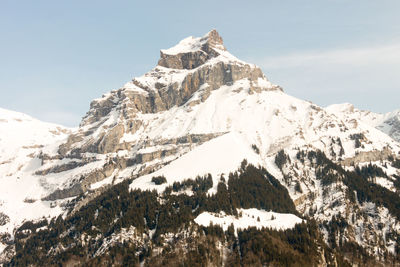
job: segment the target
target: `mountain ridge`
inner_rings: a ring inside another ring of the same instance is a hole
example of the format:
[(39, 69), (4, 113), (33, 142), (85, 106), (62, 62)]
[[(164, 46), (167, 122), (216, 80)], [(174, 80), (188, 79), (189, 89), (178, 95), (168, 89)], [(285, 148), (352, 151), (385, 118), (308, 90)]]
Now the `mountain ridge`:
[(395, 110), (390, 112), (384, 113), (378, 113), (365, 110), (356, 109), (353, 104), (347, 103), (342, 104), (336, 104), (326, 107), (327, 110), (333, 113), (338, 113), (344, 116), (348, 115), (352, 116), (356, 119), (361, 121), (364, 123), (374, 127), (389, 135), (391, 137), (400, 143), (400, 110)]

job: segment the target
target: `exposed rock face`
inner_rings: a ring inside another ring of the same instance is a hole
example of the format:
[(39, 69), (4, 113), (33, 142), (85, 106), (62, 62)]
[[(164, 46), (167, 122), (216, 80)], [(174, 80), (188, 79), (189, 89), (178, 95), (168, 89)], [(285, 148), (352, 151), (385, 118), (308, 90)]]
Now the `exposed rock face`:
[(46, 175), (50, 173), (58, 173), (70, 170), (84, 165), (88, 162), (90, 161), (86, 160), (81, 162), (73, 161), (70, 162), (62, 165), (58, 165), (50, 168), (49, 169), (41, 170), (35, 172), (35, 175)]
[(223, 41), (216, 30), (213, 30), (205, 36), (201, 38), (198, 38), (198, 42), (191, 44), (190, 41), (194, 38), (190, 37), (182, 41), (180, 44), (184, 43), (184, 44), (189, 46), (189, 49), (199, 48), (199, 50), (186, 52), (187, 51), (178, 51), (180, 52), (173, 51), (173, 48), (160, 52), (160, 59), (158, 65), (163, 67), (177, 69), (194, 69), (202, 65), (210, 59), (216, 57), (220, 55), (219, 50), (225, 51), (226, 49), (223, 44)]
[(76, 184), (71, 187), (66, 189), (65, 189), (60, 190), (58, 189), (48, 196), (44, 198), (43, 199), (43, 200), (52, 201), (59, 199), (61, 199), (78, 196), (80, 194), (84, 192), (80, 184)]
[(381, 160), (385, 160), (392, 156), (393, 154), (391, 150), (387, 148), (386, 148), (382, 150), (381, 151), (377, 150), (362, 152), (361, 152), (353, 157), (352, 158), (348, 158), (343, 160), (342, 163), (344, 166), (353, 166), (356, 164), (367, 162), (371, 162)]
[[(225, 85), (231, 85), (240, 80), (245, 79), (250, 82), (250, 92), (258, 92), (262, 90), (281, 90), (280, 87), (272, 85), (257, 66), (245, 63), (237, 59), (226, 51), (222, 39), (214, 29), (204, 37), (198, 38), (189, 37), (170, 49), (162, 50), (158, 66), (141, 77), (135, 78), (122, 88), (93, 101), (90, 106), (90, 110), (83, 119), (78, 132), (70, 136), (67, 142), (59, 147), (60, 154), (79, 158), (81, 153), (86, 152), (103, 154), (128, 149), (131, 144), (127, 144), (120, 141), (124, 134), (135, 134), (144, 124), (137, 114), (153, 114), (186, 104), (193, 106), (207, 99), (211, 92)], [(188, 102), (197, 91), (201, 95), (197, 101)]]
[(380, 151), (376, 150), (364, 152), (360, 152), (360, 153), (351, 158), (344, 159), (341, 163), (345, 166), (353, 166), (356, 164), (368, 162), (380, 161), (388, 159), (389, 157), (393, 155), (392, 151), (390, 149), (386, 148)]

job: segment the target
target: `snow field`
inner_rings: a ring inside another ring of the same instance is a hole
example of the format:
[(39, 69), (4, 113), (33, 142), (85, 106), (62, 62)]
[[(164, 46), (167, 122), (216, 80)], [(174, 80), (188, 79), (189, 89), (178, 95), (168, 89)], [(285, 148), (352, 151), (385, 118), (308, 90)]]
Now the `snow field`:
[(239, 229), (245, 229), (251, 227), (256, 227), (257, 229), (266, 228), (271, 228), (277, 230), (284, 230), (292, 228), (297, 224), (302, 222), (302, 219), (292, 214), (279, 213), (252, 208), (250, 209), (237, 209), (239, 216), (227, 215), (223, 212), (218, 213), (204, 212), (197, 216), (194, 221), (198, 224), (207, 227), (212, 223), (214, 225), (218, 225), (222, 227), (225, 232), (232, 223), (236, 234)]

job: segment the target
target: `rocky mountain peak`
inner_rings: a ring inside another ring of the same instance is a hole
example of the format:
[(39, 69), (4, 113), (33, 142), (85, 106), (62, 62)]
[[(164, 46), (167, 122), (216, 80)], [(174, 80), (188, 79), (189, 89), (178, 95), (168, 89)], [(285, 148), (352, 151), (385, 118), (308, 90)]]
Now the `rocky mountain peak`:
[(213, 29), (206, 35), (208, 38), (208, 43), (211, 45), (209, 46), (218, 47), (218, 49), (221, 49), (221, 45), (223, 50), (225, 50), (225, 47), (223, 45), (223, 40), (221, 36), (219, 34), (215, 29)]
[(210, 59), (219, 56), (221, 53), (221, 51), (227, 51), (223, 44), (223, 40), (219, 33), (214, 29), (202, 37), (195, 37), (191, 36), (182, 40), (178, 44), (171, 48), (164, 50), (160, 50), (160, 58), (158, 65), (163, 67), (175, 69), (193, 69), (198, 67), (202, 65)]
[(212, 30), (202, 37), (189, 37), (181, 41), (175, 46), (169, 49), (161, 50), (161, 57), (156, 67), (142, 76), (134, 78), (119, 89), (111, 92), (92, 102), (89, 111), (83, 119), (78, 132), (70, 136), (68, 142), (60, 147), (60, 154), (65, 155), (69, 153), (78, 154), (87, 152), (94, 153), (111, 153), (122, 149), (129, 150), (130, 143), (121, 141), (126, 134), (135, 134), (139, 136), (138, 131), (146, 131), (145, 125), (140, 117), (144, 114), (155, 114), (169, 110), (175, 107), (193, 107), (203, 102), (210, 96), (212, 92), (226, 86), (230, 88), (237, 83), (246, 84), (238, 92), (243, 89), (250, 94), (273, 90), (282, 90), (279, 86), (271, 84), (262, 72), (260, 68), (255, 65), (244, 62), (231, 55), (225, 48), (221, 37), (216, 30)]

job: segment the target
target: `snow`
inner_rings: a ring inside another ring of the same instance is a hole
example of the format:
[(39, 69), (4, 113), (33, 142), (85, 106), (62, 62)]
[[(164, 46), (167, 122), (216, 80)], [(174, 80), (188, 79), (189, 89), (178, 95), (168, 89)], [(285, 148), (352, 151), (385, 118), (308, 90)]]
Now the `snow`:
[(227, 64), (235, 64), (248, 65), (253, 68), (257, 67), (255, 66), (257, 65), (247, 63), (239, 59), (227, 51), (214, 48), (214, 50), (218, 52), (219, 54), (219, 56), (212, 58), (209, 60), (208, 60), (206, 64), (211, 66), (221, 62), (223, 62)]
[(259, 86), (263, 88), (271, 88), (273, 86), (271, 82), (270, 83), (267, 79), (263, 78), (265, 79), (259, 77), (257, 81)]
[(354, 112), (354, 105), (349, 103), (343, 103), (341, 104), (333, 104), (325, 108), (328, 112), (336, 114), (345, 113)]
[(231, 215), (227, 215), (223, 212), (218, 213), (204, 212), (197, 216), (194, 220), (197, 224), (207, 227), (211, 224), (218, 225), (222, 227), (225, 232), (232, 223), (237, 233), (237, 229), (245, 229), (251, 227), (255, 227), (260, 230), (262, 227), (275, 229), (278, 230), (284, 230), (292, 228), (297, 224), (301, 223), (302, 219), (292, 214), (279, 213), (252, 208), (250, 209), (238, 209), (237, 211), (239, 215), (238, 217)]
[(206, 37), (195, 37), (191, 36), (182, 40), (176, 45), (175, 46), (168, 49), (165, 49), (161, 50), (162, 53), (170, 55), (174, 55), (182, 53), (187, 53), (194, 52), (200, 50), (202, 45), (203, 45), (207, 42), (208, 38)]
[[(276, 91), (266, 91), (259, 94), (249, 94), (248, 89), (250, 85), (248, 80), (243, 79), (230, 86), (222, 86), (220, 89), (212, 91), (210, 95), (205, 102), (195, 106), (186, 105), (182, 107), (174, 107), (167, 111), (159, 113), (155, 116), (147, 115), (141, 117), (149, 122), (145, 133), (150, 139), (165, 138), (171, 138), (183, 136), (189, 133), (197, 134), (218, 133), (232, 131), (243, 132), (246, 134), (253, 135), (262, 130), (264, 137), (279, 135), (279, 133), (273, 131), (282, 128), (287, 128), (282, 131), (283, 135), (291, 134), (289, 130), (291, 128), (296, 132), (296, 126), (292, 127), (292, 122), (286, 119), (282, 119), (275, 120), (273, 113), (277, 109), (285, 110), (289, 104), (299, 101), (295, 99)], [(294, 121), (294, 114), (290, 114)]]
[[(201, 51), (204, 53), (201, 49), (203, 45), (207, 43), (209, 37), (209, 33), (208, 33), (202, 37), (195, 37), (191, 36), (186, 38), (181, 41), (176, 45), (168, 49), (162, 49), (161, 52), (167, 55), (176, 55), (186, 53), (191, 53)], [(213, 48), (219, 55), (215, 57), (208, 60), (205, 65), (213, 65), (222, 62), (229, 64), (237, 64), (248, 65), (252, 67), (252, 68), (257, 67), (253, 64), (250, 64), (240, 60), (228, 52), (222, 44), (215, 44)], [(269, 84), (265, 84), (266, 87), (269, 87)], [(160, 66), (156, 67), (160, 69)], [(188, 72), (185, 69), (184, 72)], [(183, 73), (180, 70), (179, 73)]]
[(180, 85), (188, 74), (193, 73), (196, 69), (191, 70), (181, 69), (172, 69), (160, 66), (158, 66), (153, 69), (145, 74), (139, 77), (134, 78), (134, 80), (149, 90), (156, 90), (156, 84), (164, 84), (166, 89), (171, 85), (177, 84)]
[(381, 131), (390, 136), (398, 142), (400, 142), (400, 123), (396, 126), (396, 122), (400, 122), (400, 114), (400, 110), (397, 110), (383, 114), (367, 111), (356, 109), (353, 105), (348, 103), (338, 104), (331, 105), (325, 108), (327, 112), (334, 114), (342, 119), (349, 121), (349, 120), (353, 119), (362, 124), (370, 126), (376, 128)]
[[(190, 134), (205, 134), (218, 133), (223, 135), (196, 147), (187, 153), (155, 172), (138, 178), (132, 182), (131, 188), (155, 189), (161, 192), (173, 182), (211, 173), (214, 180), (214, 185), (218, 184), (219, 176), (236, 170), (244, 158), (256, 165), (268, 166), (268, 157), (273, 156), (281, 149), (299, 147), (320, 149), (329, 155), (331, 138), (340, 138), (345, 152), (343, 158), (355, 157), (356, 152), (369, 151), (373, 149), (381, 150), (389, 144), (395, 153), (400, 150), (398, 144), (385, 134), (367, 124), (361, 123), (355, 128), (351, 128), (348, 115), (332, 114), (333, 110), (351, 110), (351, 105), (334, 109), (330, 108), (329, 112), (311, 103), (290, 96), (280, 91), (262, 91), (258, 93), (249, 93), (250, 84), (247, 78), (236, 82), (232, 85), (213, 90), (206, 100), (196, 105), (185, 105), (154, 114), (138, 114), (139, 118), (146, 122), (146, 126), (129, 138), (130, 142), (135, 142), (135, 138), (146, 136), (149, 140), (162, 140), (178, 138)], [(354, 142), (348, 135), (363, 132), (370, 144), (365, 143), (363, 148), (355, 149)], [(151, 177), (163, 175), (167, 178), (167, 184), (157, 185), (151, 182)], [(259, 148), (260, 155), (255, 154), (251, 147), (254, 143)], [(155, 147), (144, 148), (141, 152), (154, 152)], [(200, 97), (195, 94), (189, 102)], [(209, 193), (215, 193), (214, 187)]]
[[(52, 207), (51, 202), (39, 200), (44, 196), (50, 192), (42, 185), (46, 184), (45, 180), (34, 175), (35, 171), (42, 167), (42, 161), (37, 156), (43, 150), (53, 152), (55, 144), (65, 141), (69, 133), (73, 130), (54, 124), (42, 122), (24, 114), (3, 109), (0, 110), (0, 211), (9, 216), (10, 222), (0, 227), (0, 232), (7, 232), (12, 233), (15, 226), (20, 224), (25, 220), (35, 220), (42, 217), (55, 216), (59, 215), (62, 211), (59, 206)], [(58, 181), (57, 188), (60, 181)]]
[(6, 110), (0, 108), (0, 163), (13, 159), (13, 162), (20, 155), (22, 151), (29, 152), (35, 151), (35, 149), (45, 145), (50, 144), (57, 140), (64, 139), (70, 130), (62, 126), (39, 121), (25, 114)]
[[(217, 137), (199, 146), (157, 171), (148, 175), (143, 176), (136, 179), (132, 182), (130, 188), (134, 189), (151, 190), (155, 189), (161, 192), (169, 185), (171, 185), (175, 182), (180, 182), (189, 178), (194, 179), (198, 176), (206, 175), (210, 173), (213, 178), (213, 182), (214, 186), (210, 193), (216, 192), (216, 188), (221, 174), (226, 174), (239, 168), (241, 162), (245, 159), (250, 163), (258, 166), (260, 162), (259, 156), (251, 149), (251, 147), (238, 132), (232, 132), (227, 134)], [(154, 176), (166, 176), (167, 183), (160, 185), (156, 185), (150, 181)]]
[(375, 178), (376, 184), (377, 184), (391, 191), (396, 192), (396, 188), (394, 186), (393, 182), (387, 179), (388, 178), (381, 177), (377, 177)]
[(148, 92), (137, 86), (131, 81), (127, 83), (121, 88), (131, 91), (132, 91), (136, 93), (147, 95), (148, 93)]
[[(163, 49), (160, 51), (164, 54), (173, 55), (175, 55), (183, 53), (188, 53), (195, 52), (200, 50), (202, 46), (208, 42), (210, 32), (209, 32), (202, 37), (196, 37), (190, 36), (182, 40), (176, 45), (168, 49)], [(216, 44), (215, 48), (220, 50), (224, 50), (224, 48), (222, 44)]]
[(7, 245), (4, 244), (0, 242), (0, 256), (1, 254), (7, 246)]

